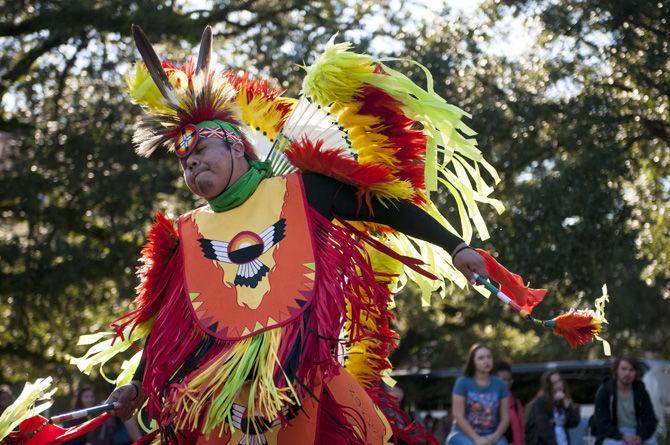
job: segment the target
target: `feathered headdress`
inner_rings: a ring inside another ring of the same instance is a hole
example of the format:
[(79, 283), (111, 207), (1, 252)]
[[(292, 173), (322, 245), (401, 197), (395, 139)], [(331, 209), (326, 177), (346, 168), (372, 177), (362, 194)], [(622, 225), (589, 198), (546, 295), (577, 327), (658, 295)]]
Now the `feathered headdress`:
[(196, 63), (190, 60), (181, 65), (160, 60), (146, 36), (139, 26), (133, 25), (132, 30), (135, 42), (142, 58), (127, 78), (128, 91), (134, 102), (142, 106), (145, 112), (137, 124), (133, 138), (137, 153), (143, 156), (148, 156), (161, 146), (181, 157), (187, 156), (197, 143), (200, 137), (220, 138), (232, 144), (239, 142), (244, 145), (245, 153), (254, 160), (258, 157), (253, 147), (259, 148), (272, 143), (272, 135), (278, 131), (290, 111), (293, 100), (280, 98), (281, 91), (271, 88), (266, 80), (252, 80), (248, 76), (230, 72), (218, 72), (210, 67), (212, 44), (212, 30), (208, 25), (203, 32)]

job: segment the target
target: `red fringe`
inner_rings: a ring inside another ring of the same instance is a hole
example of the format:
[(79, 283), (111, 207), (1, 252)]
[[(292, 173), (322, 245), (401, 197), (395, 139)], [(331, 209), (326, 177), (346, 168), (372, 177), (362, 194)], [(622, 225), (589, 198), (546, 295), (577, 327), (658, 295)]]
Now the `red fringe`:
[[(196, 327), (188, 306), (188, 298), (183, 277), (183, 256), (180, 248), (164, 270), (170, 278), (165, 286), (160, 308), (157, 313), (153, 328), (144, 348), (145, 370), (143, 381), (143, 389), (148, 398), (148, 413), (153, 418), (159, 418), (161, 413), (168, 382), (172, 376), (204, 339), (204, 334)], [(161, 418), (161, 424), (165, 425), (170, 419)]]
[(351, 308), (351, 326), (349, 342), (357, 342), (369, 334), (360, 320), (365, 313), (377, 311), (379, 307), (384, 307), (388, 300), (388, 288), (383, 278), (375, 274), (365, 251), (361, 249), (349, 231), (333, 224), (309, 206), (308, 211), (310, 217), (314, 239), (316, 268), (317, 270), (313, 301), (303, 341), (303, 352), (297, 377), (311, 383), (315, 372), (318, 368), (326, 381), (339, 367), (333, 356), (337, 349), (339, 338), (347, 311), (347, 301)]
[(591, 311), (570, 309), (572, 310), (555, 318), (556, 325), (553, 330), (555, 335), (563, 337), (572, 348), (587, 343), (600, 333), (601, 328), (600, 324), (594, 321)]
[(116, 335), (122, 339), (125, 327), (131, 324), (133, 328), (149, 319), (158, 312), (161, 302), (161, 296), (170, 277), (167, 267), (172, 258), (178, 243), (178, 234), (174, 222), (158, 211), (155, 216), (154, 223), (148, 233), (148, 239), (141, 251), (141, 265), (136, 270), (141, 283), (136, 287), (137, 295), (133, 303), (137, 309), (113, 321), (112, 325), (117, 328)]
[(346, 221), (338, 217), (336, 220), (349, 230), (356, 234), (359, 238), (381, 252), (399, 261), (416, 272), (430, 279), (436, 280), (439, 278), (431, 273), (422, 269), (420, 266), (424, 264), (422, 260), (406, 256), (400, 255), (379, 241), (371, 237), (364, 232), (357, 229)]
[(368, 390), (368, 393), (376, 405), (381, 409), (391, 426), (393, 433), (395, 443), (409, 444), (434, 445), (440, 445), (436, 438), (420, 424), (414, 421), (399, 407), (397, 398), (388, 393), (380, 384), (374, 388)]
[(355, 410), (339, 405), (330, 392), (325, 386), (319, 401), (319, 406), (315, 444), (342, 445), (366, 445), (365, 439), (367, 427), (364, 419)]

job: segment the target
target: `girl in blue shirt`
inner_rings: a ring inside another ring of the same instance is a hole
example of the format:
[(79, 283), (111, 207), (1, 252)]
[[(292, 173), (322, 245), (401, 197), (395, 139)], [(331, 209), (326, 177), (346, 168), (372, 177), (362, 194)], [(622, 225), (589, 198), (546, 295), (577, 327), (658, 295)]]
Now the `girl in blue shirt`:
[(463, 377), (459, 377), (454, 386), (452, 394), (452, 414), (455, 422), (447, 439), (447, 445), (508, 445), (504, 434), (509, 425), (509, 409), (508, 402), (509, 392), (504, 382), (497, 377), (491, 375), (493, 361), (491, 350), (484, 345), (479, 343), (473, 345), (469, 351)]

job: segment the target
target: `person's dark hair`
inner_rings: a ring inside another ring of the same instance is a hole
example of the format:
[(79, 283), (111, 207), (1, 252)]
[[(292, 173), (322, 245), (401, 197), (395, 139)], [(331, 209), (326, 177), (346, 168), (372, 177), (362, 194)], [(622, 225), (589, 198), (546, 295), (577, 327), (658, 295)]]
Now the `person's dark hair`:
[(82, 397), (85, 392), (90, 391), (94, 393), (95, 395), (95, 390), (92, 386), (88, 385), (84, 385), (79, 388), (79, 389), (76, 394), (75, 398), (73, 399), (72, 408), (76, 410), (85, 408), (82, 401)]
[(475, 343), (470, 347), (466, 361), (464, 371), (464, 375), (467, 377), (473, 377), (475, 374), (475, 355), (478, 350), (482, 349), (486, 349), (490, 351), (489, 347), (482, 343)]
[(537, 394), (533, 400), (537, 400), (539, 398), (544, 398), (550, 410), (554, 404), (553, 391), (553, 386), (550, 378), (554, 375), (558, 375), (561, 379), (563, 381), (563, 385), (565, 396), (568, 400), (572, 400), (567, 385), (565, 381), (559, 372), (554, 370), (555, 371), (547, 371), (542, 374), (540, 381), (541, 385), (539, 390)]
[(10, 386), (6, 384), (2, 384), (0, 387), (0, 416), (4, 410), (14, 402), (15, 398), (12, 390)]
[(636, 357), (630, 356), (622, 356), (617, 358), (613, 361), (612, 368), (612, 374), (615, 380), (617, 376), (617, 371), (619, 367), (621, 362), (624, 361), (628, 363), (635, 369), (636, 373), (635, 380), (639, 380), (641, 378), (642, 370), (639, 362)]
[(492, 373), (495, 374), (501, 371), (506, 371), (512, 373), (512, 370), (511, 365), (509, 362), (502, 360), (497, 360), (499, 361), (495, 361), (492, 369)]
[(13, 392), (10, 386), (6, 384), (0, 384), (0, 393), (6, 393), (13, 397)]

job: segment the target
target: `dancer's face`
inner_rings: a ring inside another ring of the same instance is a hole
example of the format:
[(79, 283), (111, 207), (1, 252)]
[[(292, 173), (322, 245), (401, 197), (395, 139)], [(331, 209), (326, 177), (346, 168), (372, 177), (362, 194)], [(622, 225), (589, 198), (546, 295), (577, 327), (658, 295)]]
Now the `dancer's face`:
[(493, 361), (492, 355), (490, 350), (484, 347), (482, 347), (475, 352), (474, 361), (475, 365), (475, 369), (480, 372), (486, 373), (490, 373), (492, 369)]
[(194, 149), (187, 157), (180, 159), (184, 178), (189, 189), (195, 194), (203, 198), (210, 200), (219, 195), (237, 179), (235, 173), (240, 169), (240, 163), (246, 163), (243, 146), (240, 142), (231, 146), (219, 138), (201, 138)]

